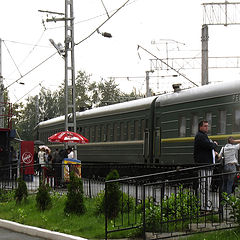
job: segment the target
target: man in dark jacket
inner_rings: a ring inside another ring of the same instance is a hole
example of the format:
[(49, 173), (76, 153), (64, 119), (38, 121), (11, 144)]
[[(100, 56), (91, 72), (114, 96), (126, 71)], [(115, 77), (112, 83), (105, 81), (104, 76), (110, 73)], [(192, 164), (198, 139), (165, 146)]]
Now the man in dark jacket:
[[(216, 147), (218, 146), (217, 142), (213, 142), (212, 140), (208, 138), (207, 134), (208, 130), (208, 123), (205, 119), (199, 123), (198, 128), (199, 126), (198, 131), (195, 137), (194, 144), (194, 157), (195, 163), (200, 164), (215, 164), (215, 157)], [(201, 202), (201, 206), (202, 210), (211, 210), (211, 205), (212, 207), (210, 196), (210, 190), (211, 180), (212, 170), (208, 168), (204, 168), (206, 169), (201, 169), (199, 172), (199, 191)]]
[(199, 123), (199, 129), (195, 137), (194, 146), (194, 157), (195, 163), (206, 164), (211, 164), (215, 163), (215, 153), (217, 145), (218, 145), (217, 142), (213, 142), (212, 140), (208, 138), (207, 134), (208, 130), (208, 122), (205, 120), (204, 120)]

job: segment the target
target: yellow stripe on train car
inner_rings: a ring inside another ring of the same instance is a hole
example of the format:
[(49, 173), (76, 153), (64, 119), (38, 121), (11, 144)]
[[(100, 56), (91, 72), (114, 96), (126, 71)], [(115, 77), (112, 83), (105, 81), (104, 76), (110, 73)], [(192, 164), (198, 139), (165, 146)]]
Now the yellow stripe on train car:
[[(179, 138), (166, 138), (161, 140), (162, 143), (166, 143), (183, 142), (193, 142), (195, 137), (183, 137)], [(240, 138), (240, 134), (229, 134), (227, 135), (212, 135), (208, 136), (209, 138), (210, 139), (215, 141), (218, 140), (225, 140), (230, 136), (231, 136), (235, 138)]]

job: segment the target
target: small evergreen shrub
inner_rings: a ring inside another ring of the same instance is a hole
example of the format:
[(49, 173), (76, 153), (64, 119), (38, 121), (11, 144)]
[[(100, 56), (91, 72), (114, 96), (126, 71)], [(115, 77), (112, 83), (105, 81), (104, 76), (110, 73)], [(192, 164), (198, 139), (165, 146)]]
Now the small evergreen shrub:
[(18, 181), (18, 186), (16, 190), (15, 189), (15, 193), (14, 197), (16, 201), (17, 204), (20, 204), (24, 198), (25, 202), (26, 201), (28, 196), (28, 193), (26, 184), (22, 178), (18, 178), (17, 183)]
[[(134, 201), (135, 201), (133, 197), (129, 196), (125, 193), (122, 193), (121, 191), (120, 204), (120, 209), (123, 213), (130, 212), (134, 207)], [(105, 214), (104, 201), (105, 196), (105, 192), (103, 191), (102, 191), (96, 196), (95, 200), (95, 204), (96, 214)]]
[(36, 201), (38, 209), (42, 210), (40, 211), (45, 211), (47, 209), (51, 208), (52, 204), (50, 193), (50, 189), (49, 186), (42, 183), (41, 183), (38, 189), (38, 191), (36, 197)]
[(68, 185), (68, 189), (67, 198), (65, 205), (64, 212), (67, 213), (83, 214), (85, 211), (84, 201), (83, 188), (83, 184), (82, 179), (75, 176), (74, 172), (71, 172), (70, 175), (70, 180)]
[[(107, 213), (107, 218), (112, 219), (116, 217), (120, 211), (121, 195), (120, 187), (118, 182), (107, 183), (107, 193), (105, 193), (104, 202), (103, 201), (104, 211), (106, 215)], [(106, 180), (106, 181), (111, 180), (119, 179), (119, 174), (117, 170), (113, 170), (107, 175)]]

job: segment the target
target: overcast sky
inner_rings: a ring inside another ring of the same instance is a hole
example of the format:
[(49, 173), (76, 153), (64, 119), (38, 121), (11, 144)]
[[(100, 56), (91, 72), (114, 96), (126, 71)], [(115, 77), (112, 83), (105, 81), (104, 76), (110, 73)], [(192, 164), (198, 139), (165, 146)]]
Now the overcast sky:
[[(161, 58), (172, 57), (201, 57), (201, 49), (202, 3), (213, 1), (193, 0), (130, 0), (129, 4), (123, 8), (104, 25), (99, 30), (103, 32), (108, 32), (112, 34), (113, 38), (105, 38), (96, 33), (75, 48), (75, 61), (76, 71), (81, 70), (91, 74), (93, 80), (98, 81), (112, 77), (116, 77), (116, 81), (123, 91), (131, 91), (134, 86), (137, 91), (145, 92), (145, 71), (151, 70), (149, 58), (154, 58), (142, 50), (137, 50), (137, 45), (140, 45)], [(60, 12), (64, 12), (65, 0), (8, 0), (1, 1), (0, 14), (0, 38), (5, 41), (2, 44), (2, 72), (5, 87), (29, 71), (56, 51), (49, 42), (50, 38), (57, 42), (64, 43), (64, 22), (45, 23), (46, 31), (41, 21), (53, 16), (38, 12), (38, 10), (46, 10)], [(23, 96), (27, 94), (36, 95), (40, 89), (39, 83), (47, 88), (54, 90), (64, 81), (64, 60), (57, 54), (18, 82), (25, 82), (25, 85), (15, 84), (8, 88), (13, 103), (20, 99), (24, 100)], [(75, 30), (75, 43), (79, 42), (87, 36), (106, 20), (107, 16), (101, 0), (74, 0)], [(240, 56), (240, 26), (209, 26), (209, 56)], [(156, 94), (169, 89), (169, 83), (182, 83), (185, 88), (194, 86), (183, 77), (171, 78), (175, 71), (156, 71), (150, 75), (151, 87)], [(240, 71), (237, 69), (210, 71), (210, 82), (226, 81), (233, 78), (239, 78)], [(110, 15), (127, 0), (103, 0), (104, 4)], [(201, 77), (201, 70), (184, 70), (179, 67), (180, 71), (193, 81), (200, 85)]]

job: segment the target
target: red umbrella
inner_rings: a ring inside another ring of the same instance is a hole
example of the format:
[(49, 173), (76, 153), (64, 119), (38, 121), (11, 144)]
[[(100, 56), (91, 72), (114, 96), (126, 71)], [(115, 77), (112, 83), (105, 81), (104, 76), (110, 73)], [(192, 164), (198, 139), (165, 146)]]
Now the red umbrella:
[(58, 142), (62, 143), (64, 142), (75, 143), (79, 143), (84, 144), (89, 142), (89, 140), (81, 135), (77, 133), (69, 131), (65, 131), (63, 132), (59, 132), (53, 135), (48, 138), (48, 141), (53, 142)]

